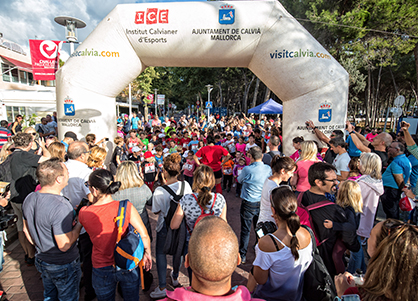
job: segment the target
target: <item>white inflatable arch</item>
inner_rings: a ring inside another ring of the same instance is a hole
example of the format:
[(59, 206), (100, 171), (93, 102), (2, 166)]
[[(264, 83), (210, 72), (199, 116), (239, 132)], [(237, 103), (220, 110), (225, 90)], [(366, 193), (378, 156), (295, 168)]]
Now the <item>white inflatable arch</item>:
[(98, 138), (109, 137), (111, 141), (116, 135), (115, 97), (148, 66), (205, 67), (247, 67), (259, 77), (283, 102), (283, 135), (285, 154), (293, 153), (292, 138), (302, 135), (307, 139), (314, 139), (313, 134), (306, 129), (305, 121), (311, 118), (322, 131), (328, 134), (335, 129), (344, 129), (348, 98), (348, 74), (338, 63), (283, 7), (278, 1), (234, 1), (228, 2), (210, 1), (206, 2), (183, 2), (131, 4), (117, 5), (77, 49), (57, 74), (57, 106), (59, 131), (61, 138), (66, 131), (72, 131), (82, 136), (92, 132), (97, 134)]

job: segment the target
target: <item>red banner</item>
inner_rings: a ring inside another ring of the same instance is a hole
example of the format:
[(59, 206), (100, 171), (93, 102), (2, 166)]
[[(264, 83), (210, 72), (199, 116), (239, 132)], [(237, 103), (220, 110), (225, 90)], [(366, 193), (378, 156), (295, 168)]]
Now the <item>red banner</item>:
[(59, 67), (59, 56), (61, 48), (63, 41), (41, 40), (29, 40), (32, 63), (33, 75), (34, 80), (55, 80), (55, 73)]

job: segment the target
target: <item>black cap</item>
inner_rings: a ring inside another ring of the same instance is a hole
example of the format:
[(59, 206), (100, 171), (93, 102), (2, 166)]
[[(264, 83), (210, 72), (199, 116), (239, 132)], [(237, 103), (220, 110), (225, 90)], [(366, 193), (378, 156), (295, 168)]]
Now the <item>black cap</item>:
[(70, 131), (69, 131), (65, 133), (64, 137), (67, 138), (67, 137), (71, 138), (75, 141), (79, 140), (77, 138), (77, 136), (74, 132)]

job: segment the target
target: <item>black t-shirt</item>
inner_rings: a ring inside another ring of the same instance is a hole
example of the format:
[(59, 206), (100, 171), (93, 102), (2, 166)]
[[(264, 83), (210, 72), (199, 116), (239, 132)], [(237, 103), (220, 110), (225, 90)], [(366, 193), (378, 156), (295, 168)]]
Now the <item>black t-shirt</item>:
[(11, 172), (12, 176), (11, 189), (11, 201), (17, 203), (22, 203), (28, 194), (34, 191), (37, 185), (36, 169), (38, 165), (38, 162), (41, 157), (40, 155), (36, 155), (29, 152), (24, 151), (20, 149), (15, 149), (12, 155), (10, 163)]
[(122, 158), (123, 150), (121, 147), (117, 146), (116, 147), (112, 155), (112, 157), (111, 162), (116, 166), (118, 166), (118, 164), (116, 160), (116, 157), (119, 156), (119, 158), (122, 162)]
[(146, 161), (141, 163), (141, 166), (144, 177), (144, 181), (147, 182), (154, 182), (155, 180), (156, 175), (158, 171), (158, 166), (157, 162), (148, 162)]
[(369, 143), (368, 147), (371, 151), (371, 152), (376, 154), (381, 158), (382, 162), (382, 174), (383, 172), (383, 171), (388, 165), (389, 156), (388, 155), (386, 152), (375, 150), (374, 146), (370, 144)]
[(334, 153), (329, 146), (329, 145), (327, 146), (329, 147), (325, 154), (324, 159), (325, 162), (331, 164), (333, 164), (333, 162), (337, 155), (338, 154)]

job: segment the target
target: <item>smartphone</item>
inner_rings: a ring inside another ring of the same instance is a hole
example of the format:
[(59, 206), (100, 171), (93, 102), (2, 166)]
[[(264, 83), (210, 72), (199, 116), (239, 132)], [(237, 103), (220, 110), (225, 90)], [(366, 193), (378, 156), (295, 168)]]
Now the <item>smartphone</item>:
[(6, 197), (10, 189), (10, 184), (9, 184), (4, 188), (4, 192), (2, 193), (1, 194), (1, 195), (3, 198)]
[(108, 141), (109, 141), (109, 138), (106, 138), (103, 140)]
[(342, 301), (361, 301), (360, 297), (358, 296), (360, 295), (355, 294), (351, 294), (349, 295), (343, 295), (341, 298)]
[(76, 209), (75, 208), (76, 214), (78, 217), (79, 212), (81, 209), (82, 208), (87, 205), (88, 205), (89, 201), (88, 199), (84, 198), (83, 198)]

